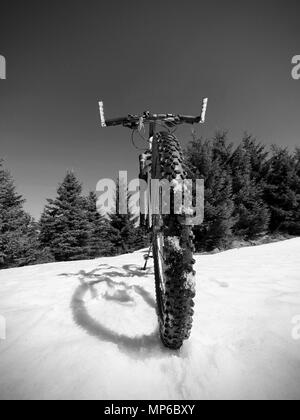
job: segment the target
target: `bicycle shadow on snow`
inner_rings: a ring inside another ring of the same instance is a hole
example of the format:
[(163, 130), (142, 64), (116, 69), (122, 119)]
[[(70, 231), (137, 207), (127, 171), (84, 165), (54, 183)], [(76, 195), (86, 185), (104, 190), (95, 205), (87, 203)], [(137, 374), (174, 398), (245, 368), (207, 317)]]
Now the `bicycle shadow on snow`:
[[(110, 302), (128, 306), (135, 304), (134, 297), (129, 293), (133, 291), (140, 296), (149, 307), (156, 311), (156, 303), (151, 294), (140, 285), (129, 285), (124, 281), (115, 281), (114, 278), (145, 277), (153, 275), (149, 270), (145, 272), (140, 270), (136, 265), (126, 265), (122, 267), (123, 272), (118, 271), (118, 268), (106, 265), (100, 265), (99, 267), (89, 272), (82, 270), (78, 273), (64, 273), (59, 275), (66, 277), (78, 276), (80, 284), (76, 289), (72, 297), (70, 306), (74, 322), (91, 336), (95, 337), (102, 342), (108, 342), (117, 345), (120, 351), (136, 359), (145, 359), (165, 354), (172, 355), (178, 355), (178, 352), (168, 350), (161, 343), (158, 325), (152, 334), (133, 337), (113, 331), (98, 320), (92, 317), (90, 313), (84, 298), (87, 293), (90, 293), (92, 299), (97, 299), (100, 297)], [(113, 295), (106, 293), (100, 296), (96, 286), (103, 283), (115, 291)], [(102, 269), (111, 270), (117, 271), (106, 271), (100, 274), (97, 273)]]

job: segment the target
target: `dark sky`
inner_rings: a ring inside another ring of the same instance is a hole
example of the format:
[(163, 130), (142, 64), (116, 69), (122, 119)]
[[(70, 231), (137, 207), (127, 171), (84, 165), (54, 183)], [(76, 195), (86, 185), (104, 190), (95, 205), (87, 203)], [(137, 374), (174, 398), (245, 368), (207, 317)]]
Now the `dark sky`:
[[(105, 102), (107, 118), (145, 111), (199, 114), (202, 96), (209, 96), (208, 122), (205, 127), (197, 128), (198, 132), (210, 137), (216, 129), (227, 129), (233, 142), (237, 142), (246, 130), (266, 144), (276, 143), (292, 147), (299, 145), (300, 131), (299, 107), (300, 103), (300, 82), (291, 78), (291, 58), (300, 53), (299, 1), (230, 1), (172, 0), (148, 1), (140, 0), (38, 1), (0, 1), (0, 53), (7, 58), (7, 81), (0, 80), (0, 156), (4, 158), (16, 181), (18, 189), (27, 199), (26, 208), (38, 218), (47, 198), (54, 197), (57, 186), (68, 168), (74, 170), (85, 186), (85, 191), (94, 190), (99, 178), (115, 177), (119, 170), (128, 170), (133, 177), (137, 172), (139, 152), (131, 146), (130, 131), (120, 128), (101, 130), (99, 122), (97, 101), (102, 98)], [(190, 127), (177, 131), (185, 144), (190, 138)]]

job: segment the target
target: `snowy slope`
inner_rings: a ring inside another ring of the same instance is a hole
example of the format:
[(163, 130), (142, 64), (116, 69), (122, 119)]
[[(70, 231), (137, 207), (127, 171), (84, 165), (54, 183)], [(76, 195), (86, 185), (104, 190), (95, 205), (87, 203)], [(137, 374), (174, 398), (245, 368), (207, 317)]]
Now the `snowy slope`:
[(7, 339), (0, 341), (0, 398), (43, 399), (136, 399), (295, 398), (300, 398), (300, 342), (292, 339), (292, 318), (300, 313), (300, 238), (275, 244), (229, 251), (221, 254), (197, 257), (198, 287), (194, 328), (192, 338), (179, 353), (168, 351), (161, 346), (157, 333), (152, 268), (145, 274), (139, 269), (143, 262), (143, 252), (120, 257), (78, 262), (63, 263), (0, 271), (0, 312), (7, 320)]

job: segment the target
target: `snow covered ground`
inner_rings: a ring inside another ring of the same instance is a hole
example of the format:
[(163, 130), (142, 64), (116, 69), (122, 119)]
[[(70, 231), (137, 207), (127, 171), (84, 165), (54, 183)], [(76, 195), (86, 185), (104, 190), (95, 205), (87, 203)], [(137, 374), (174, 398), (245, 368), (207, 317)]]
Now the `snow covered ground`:
[(72, 262), (0, 271), (0, 313), (6, 320), (6, 340), (0, 340), (0, 399), (7, 399), (246, 399), (300, 399), (300, 341), (292, 338), (293, 320), (300, 312), (300, 238), (274, 244), (228, 251), (217, 255), (197, 256), (198, 279), (195, 321), (192, 338), (179, 353), (164, 349), (159, 341), (155, 308), (153, 276), (152, 267), (146, 274), (139, 269), (143, 263), (143, 253), (139, 253), (90, 261)]

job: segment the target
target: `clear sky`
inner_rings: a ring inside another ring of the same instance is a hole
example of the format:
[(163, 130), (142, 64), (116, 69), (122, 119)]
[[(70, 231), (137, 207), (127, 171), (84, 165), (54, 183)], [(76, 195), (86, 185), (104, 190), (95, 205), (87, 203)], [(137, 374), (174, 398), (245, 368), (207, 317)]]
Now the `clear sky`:
[[(300, 53), (300, 1), (263, 1), (141, 0), (37, 1), (36, 0), (0, 2), (0, 53), (7, 59), (7, 81), (0, 80), (0, 157), (4, 158), (15, 179), (19, 191), (27, 200), (26, 208), (37, 218), (40, 214), (47, 198), (54, 198), (57, 184), (62, 180), (67, 169), (74, 170), (84, 185), (85, 191), (94, 190), (99, 178), (115, 177), (119, 170), (128, 170), (131, 177), (138, 173), (138, 152), (131, 146), (130, 131), (120, 128), (101, 130), (99, 122), (97, 101), (102, 98), (105, 102), (107, 118), (145, 111), (198, 114), (202, 96), (210, 97), (207, 126), (196, 129), (199, 134), (210, 137), (216, 129), (227, 130), (232, 141), (237, 142), (246, 130), (266, 144), (281, 144), (293, 148), (300, 143), (300, 82), (291, 79), (292, 57)], [(190, 127), (177, 131), (185, 145), (191, 136)]]

